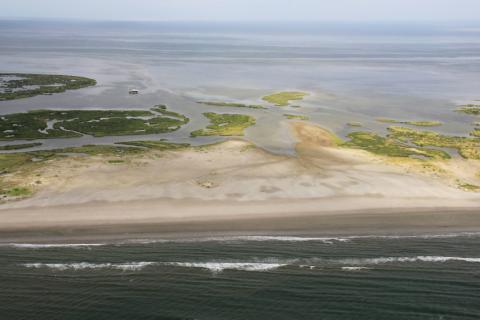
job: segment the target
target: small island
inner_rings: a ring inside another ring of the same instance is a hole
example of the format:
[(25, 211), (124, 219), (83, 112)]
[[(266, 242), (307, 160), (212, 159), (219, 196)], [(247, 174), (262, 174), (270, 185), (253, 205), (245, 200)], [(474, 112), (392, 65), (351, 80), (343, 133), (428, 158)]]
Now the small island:
[(480, 115), (480, 105), (476, 104), (465, 104), (467, 105), (462, 105), (457, 108), (456, 111), (459, 112), (471, 115)]
[(261, 99), (263, 100), (270, 103), (275, 105), (276, 106), (288, 106), (290, 103), (290, 101), (294, 101), (303, 100), (304, 96), (308, 96), (308, 93), (303, 92), (291, 91), (283, 91), (285, 92), (280, 92), (265, 96)]
[(443, 123), (439, 121), (416, 120), (410, 121), (402, 121), (393, 119), (385, 118), (377, 118), (375, 119), (379, 122), (397, 124), (404, 124), (423, 127), (428, 127), (441, 126)]
[(84, 77), (67, 75), (30, 74), (18, 73), (0, 73), (0, 101), (5, 100), (12, 100), (33, 97), (39, 95), (49, 95), (58, 93), (62, 93), (68, 90), (74, 90), (96, 85), (96, 80)]
[(208, 106), (227, 107), (241, 108), (260, 109), (267, 109), (267, 108), (261, 105), (251, 105), (239, 103), (229, 102), (220, 102), (204, 101), (200, 101), (199, 104), (210, 105)]
[(254, 117), (248, 115), (234, 114), (223, 114), (213, 113), (209, 113), (204, 113), (202, 114), (210, 120), (211, 124), (206, 127), (206, 129), (202, 129), (194, 131), (191, 134), (192, 137), (203, 136), (244, 136), (244, 129), (248, 128), (256, 123), (256, 121)]

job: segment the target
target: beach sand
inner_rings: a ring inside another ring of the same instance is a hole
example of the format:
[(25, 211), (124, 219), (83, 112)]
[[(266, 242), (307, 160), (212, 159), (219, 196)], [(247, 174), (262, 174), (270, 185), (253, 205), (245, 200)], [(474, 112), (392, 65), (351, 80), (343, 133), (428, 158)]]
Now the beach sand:
[[(303, 122), (291, 122), (292, 132), (298, 141), (296, 157), (272, 154), (256, 147), (247, 141), (236, 139), (208, 147), (165, 152), (155, 151), (126, 159), (124, 163), (111, 164), (105, 157), (81, 157), (56, 160), (24, 180), (33, 185), (40, 179), (42, 185), (30, 199), (2, 204), (0, 210), (0, 239), (37, 234), (56, 234), (66, 237), (108, 234), (126, 234), (165, 232), (223, 232), (230, 231), (281, 232), (315, 231), (327, 233), (375, 231), (377, 233), (420, 230), (480, 230), (480, 193), (464, 191), (454, 187), (447, 178), (418, 170), (411, 165), (390, 164), (384, 159), (360, 150), (337, 148), (331, 134), (320, 127)], [(473, 169), (451, 162), (457, 171)]]

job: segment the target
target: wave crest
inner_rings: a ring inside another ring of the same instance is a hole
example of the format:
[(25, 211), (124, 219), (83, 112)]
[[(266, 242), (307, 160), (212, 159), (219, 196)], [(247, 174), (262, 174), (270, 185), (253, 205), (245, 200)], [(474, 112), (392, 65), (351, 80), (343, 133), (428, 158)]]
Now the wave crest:
[(43, 268), (53, 269), (61, 271), (73, 270), (73, 271), (89, 269), (115, 269), (125, 271), (137, 271), (149, 266), (156, 264), (155, 262), (140, 262), (118, 263), (95, 263), (82, 262), (78, 263), (26, 263), (21, 265), (28, 268), (34, 268), (38, 269)]

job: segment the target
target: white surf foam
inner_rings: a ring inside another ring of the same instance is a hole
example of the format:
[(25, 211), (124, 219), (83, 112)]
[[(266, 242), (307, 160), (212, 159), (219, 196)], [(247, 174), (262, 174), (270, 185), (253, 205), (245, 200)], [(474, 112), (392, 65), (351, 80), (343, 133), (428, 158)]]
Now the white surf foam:
[(350, 266), (346, 267), (342, 267), (341, 269), (344, 271), (356, 271), (367, 270), (371, 268), (363, 267), (355, 267)]
[(72, 248), (93, 247), (104, 246), (108, 244), (100, 243), (87, 243), (65, 244), (39, 244), (17, 243), (7, 243), (9, 244), (4, 244), (0, 245), (0, 246), (4, 246), (17, 248), (34, 249), (60, 248)]
[(233, 236), (211, 237), (188, 238), (172, 239), (134, 239), (119, 243), (119, 245), (126, 244), (140, 244), (163, 243), (183, 243), (206, 242), (232, 242), (236, 241), (245, 242), (261, 242), (265, 241), (292, 242), (322, 242), (327, 244), (331, 244), (339, 242), (347, 242), (359, 239), (390, 239), (394, 240), (409, 239), (437, 239), (463, 237), (471, 237), (480, 236), (480, 232), (463, 232), (461, 233), (435, 234), (419, 235), (360, 235), (331, 237), (313, 237), (291, 236), (258, 235), (247, 235)]
[(451, 261), (457, 261), (473, 263), (480, 263), (480, 258), (474, 257), (459, 257), (437, 256), (416, 256), (414, 257), (384, 257), (374, 258), (352, 259), (347, 259), (339, 260), (339, 262), (343, 264), (364, 265), (372, 265), (392, 263), (405, 263), (422, 262), (439, 263), (443, 263)]
[(256, 271), (261, 272), (274, 270), (283, 266), (289, 265), (284, 263), (268, 263), (246, 262), (165, 262), (164, 265), (183, 267), (190, 268), (198, 268), (207, 269), (212, 272), (217, 273), (226, 270)]
[(349, 240), (358, 239), (401, 239), (445, 239), (461, 237), (480, 237), (480, 232), (460, 232), (456, 233), (437, 234), (413, 235), (367, 235), (349, 236), (344, 237)]
[(37, 268), (35, 269), (44, 268), (53, 269), (61, 271), (71, 270), (78, 271), (76, 270), (97, 269), (115, 269), (125, 271), (137, 271), (149, 266), (157, 264), (153, 262), (140, 262), (118, 263), (96, 263), (81, 262), (77, 263), (26, 263), (21, 265), (28, 268)]

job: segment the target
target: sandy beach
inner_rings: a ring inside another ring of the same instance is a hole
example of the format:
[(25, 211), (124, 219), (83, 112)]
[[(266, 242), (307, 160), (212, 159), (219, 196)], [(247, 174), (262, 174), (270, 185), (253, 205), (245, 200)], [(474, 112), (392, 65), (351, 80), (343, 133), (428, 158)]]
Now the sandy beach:
[[(68, 233), (77, 230), (77, 236), (86, 230), (96, 230), (97, 235), (104, 233), (149, 232), (173, 232), (256, 231), (275, 232), (316, 231), (326, 233), (373, 231), (377, 233), (421, 230), (480, 230), (480, 214), (478, 210), (479, 193), (463, 191), (449, 184), (448, 176), (435, 176), (430, 172), (420, 171), (408, 163), (399, 165), (359, 150), (336, 148), (331, 133), (315, 125), (302, 122), (291, 122), (292, 134), (297, 140), (296, 156), (274, 155), (256, 147), (247, 141), (236, 139), (208, 147), (166, 152), (153, 151), (141, 157), (133, 157), (120, 164), (112, 164), (102, 157), (79, 157), (57, 160), (29, 177), (32, 185), (41, 181), (41, 185), (33, 197), (21, 201), (5, 203), (0, 210), (2, 235), (7, 238), (20, 231), (26, 236), (31, 232), (46, 230)], [(455, 170), (460, 171), (459, 166), (452, 162)]]

